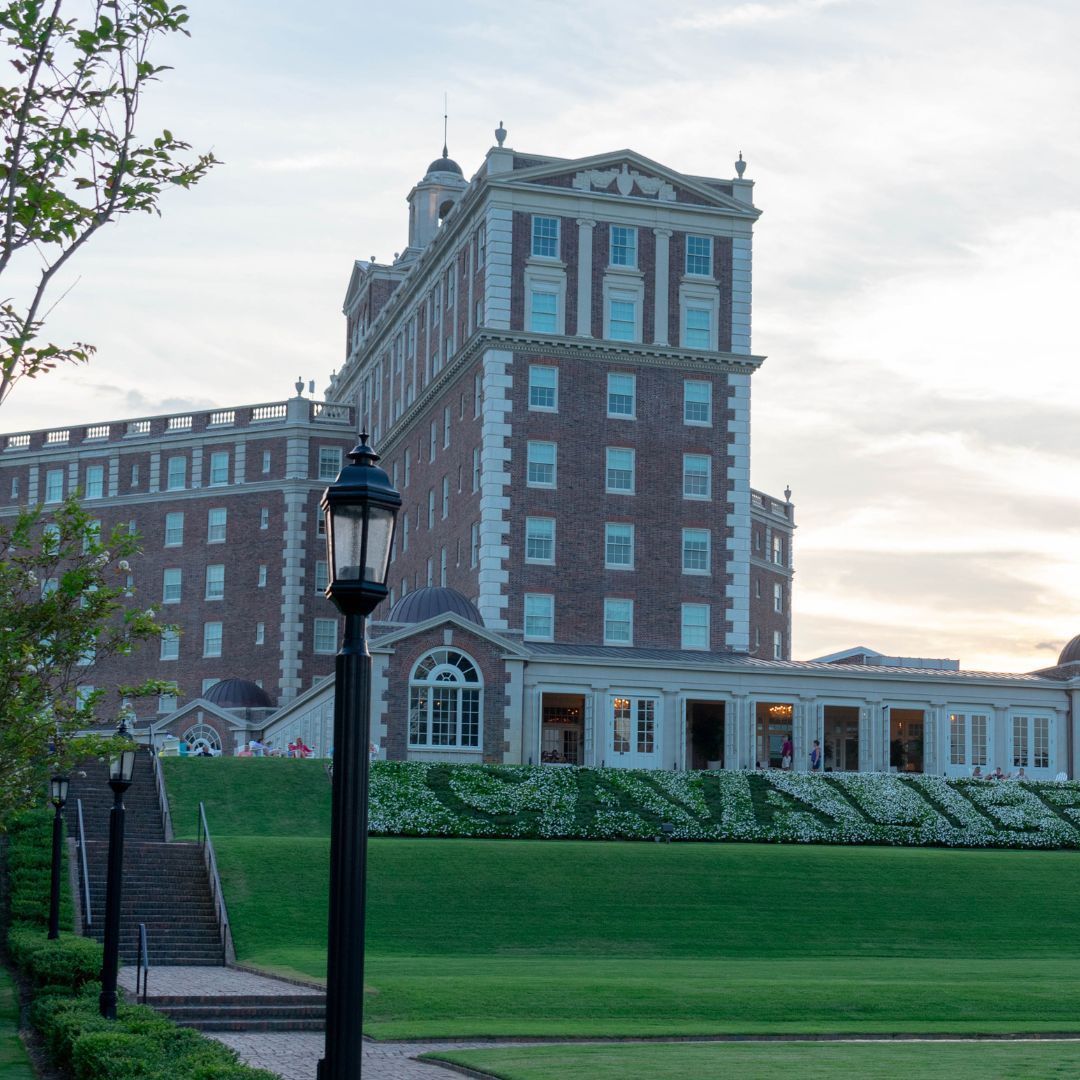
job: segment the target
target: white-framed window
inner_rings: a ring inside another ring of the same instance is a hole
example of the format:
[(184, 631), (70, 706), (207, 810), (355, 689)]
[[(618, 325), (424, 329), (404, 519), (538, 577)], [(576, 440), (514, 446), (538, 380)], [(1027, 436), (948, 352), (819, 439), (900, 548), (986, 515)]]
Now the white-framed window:
[(318, 479), (332, 482), (336, 479), (341, 469), (342, 461), (342, 451), (340, 447), (320, 446), (318, 453)]
[(213, 452), (210, 456), (210, 462), (209, 485), (216, 486), (227, 484), (229, 480), (229, 452)]
[(167, 628), (162, 631), (159, 641), (160, 645), (159, 659), (163, 661), (177, 660), (179, 657), (179, 645), (180, 641), (178, 632), (174, 629)]
[(227, 530), (227, 508), (220, 507), (208, 509), (207, 532), (207, 543), (212, 544), (225, 542)]
[(528, 405), (530, 410), (539, 411), (556, 412), (558, 408), (558, 368), (546, 365), (529, 365), (529, 394)]
[(220, 600), (224, 599), (225, 575), (225, 566), (220, 564), (206, 566), (205, 583), (205, 600)]
[(334, 618), (315, 618), (313, 626), (313, 649), (316, 654), (326, 655), (336, 653), (338, 648), (338, 620)]
[(41, 548), (43, 553), (51, 555), (58, 555), (60, 544), (60, 526), (54, 522), (48, 522), (43, 525), (42, 531)]
[(479, 418), (481, 411), (483, 395), (482, 384), (482, 373), (478, 373), (474, 375), (474, 418)]
[(180, 603), (182, 591), (182, 568), (164, 568), (163, 573), (162, 602), (166, 604)]
[(692, 276), (713, 277), (713, 244), (712, 237), (687, 234), (686, 240), (685, 274)]
[(783, 635), (781, 631), (773, 631), (773, 658), (779, 660), (784, 658), (783, 641)]
[(524, 597), (524, 639), (550, 641), (554, 639), (554, 596), (550, 594), (539, 594), (527, 593)]
[(451, 412), (450, 406), (445, 406), (443, 412), (443, 448), (447, 450), (450, 446)]
[(427, 526), (430, 531), (434, 528), (435, 518), (435, 489), (431, 488), (429, 491), (427, 517)]
[(269, 528), (269, 508), (263, 507), (260, 511), (260, 529), (265, 530)]
[(403, 462), (403, 487), (408, 488), (411, 480), (411, 451), (408, 447), (404, 449)]
[(430, 588), (433, 584), (433, 560), (429, 557), (426, 561), (426, 586)]
[(711, 570), (711, 537), (710, 530), (697, 528), (683, 528), (682, 533), (682, 573), (687, 574), (709, 574)]
[(263, 645), (265, 642), (265, 622), (259, 622), (256, 624), (255, 641), (255, 645)]
[(187, 463), (186, 457), (180, 456), (173, 456), (167, 460), (167, 490), (180, 490), (186, 487)]
[(480, 522), (475, 522), (471, 525), (470, 534), (470, 568), (476, 568), (479, 560), (479, 548), (480, 526)]
[(271, 470), (271, 451), (265, 449), (262, 453), (262, 474), (269, 474)]
[(711, 349), (712, 337), (712, 312), (710, 308), (687, 306), (684, 315), (685, 321), (683, 335), (683, 343), (685, 347), (695, 349)]
[(266, 587), (267, 583), (267, 567), (264, 563), (258, 566), (257, 581), (258, 587)]
[(440, 550), (440, 559), (439, 584), (441, 588), (445, 588), (447, 583), (447, 549), (443, 546)]
[(84, 498), (89, 499), (98, 499), (104, 497), (104, 465), (92, 465), (87, 467), (85, 477), (85, 487)]
[(486, 228), (482, 224), (477, 231), (477, 269), (481, 268), (485, 265), (486, 257)]
[(402, 531), (402, 553), (408, 552), (409, 547), (409, 540), (410, 518), (407, 512), (401, 517)]
[(604, 644), (611, 645), (633, 645), (633, 601), (628, 599), (604, 598)]
[(409, 746), (443, 748), (441, 747), (481, 748), (482, 682), (478, 667), (470, 657), (454, 649), (437, 649), (421, 658), (414, 667), (410, 677), (409, 708)]
[(328, 564), (326, 560), (317, 560), (315, 564), (314, 573), (314, 583), (316, 595), (324, 595), (325, 591), (328, 586)]
[(450, 492), (449, 480), (449, 476), (443, 476), (442, 481), (441, 516), (444, 520), (448, 517)]
[(160, 714), (167, 714), (175, 711), (177, 706), (177, 696), (175, 692), (160, 694), (158, 698), (157, 712)]
[(973, 712), (954, 712), (949, 715), (949, 747), (950, 765), (966, 767), (988, 766), (989, 726), (989, 714)]
[(479, 492), (481, 484), (481, 448), (478, 446), (473, 448), (472, 455), (472, 492)]
[(633, 524), (627, 523), (610, 523), (605, 523), (605, 568), (625, 570), (634, 568), (635, 552), (635, 528)]
[(10, 494), (10, 498), (14, 501), (19, 497), (20, 489), (20, 477), (16, 475), (11, 477)]
[(636, 376), (632, 374), (611, 372), (607, 377), (607, 416), (613, 418), (624, 418), (634, 419), (636, 415)]
[(635, 488), (635, 450), (630, 448), (607, 447), (605, 454), (605, 490), (609, 493), (634, 494)]
[(534, 257), (557, 259), (559, 255), (560, 222), (558, 218), (534, 215), (532, 219), (532, 238), (531, 253)]
[(773, 597), (774, 611), (781, 614), (784, 610), (784, 602), (783, 587), (781, 583), (774, 583), (773, 590)]
[(555, 563), (555, 519), (547, 517), (527, 517), (525, 524), (526, 541), (525, 548), (525, 561), (529, 563), (550, 564)]
[(637, 268), (637, 228), (628, 226), (610, 225), (609, 265), (613, 266)]
[(1051, 764), (1050, 740), (1051, 724), (1049, 716), (1033, 716), (1013, 715), (1012, 720), (1012, 766), (1019, 767), (1041, 769), (1049, 769)]
[(437, 438), (438, 428), (437, 421), (432, 420), (430, 425), (429, 444), (429, 462), (434, 462), (437, 450)]
[(179, 546), (183, 545), (184, 523), (184, 512), (170, 512), (165, 515), (164, 546), (169, 547)]
[(218, 657), (222, 656), (223, 624), (218, 621), (204, 623), (203, 644), (203, 658)]
[(532, 288), (530, 292), (529, 330), (533, 332), (554, 334), (558, 332), (558, 295), (554, 290)]
[(711, 459), (709, 455), (683, 454), (683, 495), (684, 499), (703, 500), (711, 499)]
[(139, 485), (140, 475), (139, 463), (132, 463), (130, 471), (130, 485), (133, 489)]
[(53, 503), (62, 501), (63, 497), (64, 481), (64, 471), (61, 469), (52, 469), (47, 471), (46, 476), (44, 501), (47, 503)]
[(683, 603), (681, 607), (681, 648), (691, 650), (708, 650), (710, 643), (710, 608), (708, 604), (694, 603)]
[(783, 536), (774, 534), (772, 540), (772, 560), (775, 565), (784, 565), (784, 551)]
[(684, 380), (683, 387), (683, 418), (684, 424), (694, 426), (711, 426), (712, 420), (712, 385), (709, 381), (693, 380)]
[(618, 296), (614, 296), (608, 299), (608, 330), (607, 337), (611, 340), (635, 342), (640, 338), (637, 328), (638, 316), (638, 302), (635, 298)]
[(557, 444), (553, 442), (533, 441), (529, 440), (527, 444), (527, 486), (555, 488), (557, 479)]

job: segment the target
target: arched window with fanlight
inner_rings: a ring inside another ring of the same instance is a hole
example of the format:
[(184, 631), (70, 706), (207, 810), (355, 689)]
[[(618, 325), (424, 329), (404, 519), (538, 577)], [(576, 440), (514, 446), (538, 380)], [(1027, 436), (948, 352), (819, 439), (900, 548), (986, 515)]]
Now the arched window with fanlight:
[(182, 737), (192, 752), (199, 752), (205, 747), (216, 757), (221, 751), (221, 741), (219, 733), (211, 726), (200, 722), (190, 727), (184, 732)]
[(410, 679), (409, 745), (413, 747), (480, 749), (481, 745), (481, 712), (482, 682), (478, 668), (470, 657), (455, 649), (437, 649), (423, 656), (414, 666)]

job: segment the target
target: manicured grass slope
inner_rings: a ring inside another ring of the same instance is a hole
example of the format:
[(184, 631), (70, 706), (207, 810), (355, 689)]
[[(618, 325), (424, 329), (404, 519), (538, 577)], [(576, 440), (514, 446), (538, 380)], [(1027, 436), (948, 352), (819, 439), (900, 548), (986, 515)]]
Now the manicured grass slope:
[(13, 983), (7, 971), (0, 967), (0, 1076), (5, 1080), (34, 1080), (35, 1074), (32, 1069), (24, 1047), (18, 1035), (18, 1025), (19, 1011)]

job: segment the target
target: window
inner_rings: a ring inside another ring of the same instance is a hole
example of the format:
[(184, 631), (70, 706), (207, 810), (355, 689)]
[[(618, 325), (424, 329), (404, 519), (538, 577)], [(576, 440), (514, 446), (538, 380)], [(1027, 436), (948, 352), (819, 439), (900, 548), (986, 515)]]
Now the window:
[(632, 300), (610, 299), (608, 310), (609, 319), (608, 338), (612, 340), (628, 341), (632, 342), (637, 340), (637, 308), (636, 301)]
[(316, 524), (316, 535), (321, 538), (325, 538), (326, 534), (326, 525), (325, 514), (320, 510), (317, 515)]
[(687, 499), (706, 500), (711, 497), (711, 458), (707, 455), (683, 454), (683, 497)]
[(605, 523), (605, 567), (611, 569), (634, 569), (634, 525), (626, 523)]
[(224, 599), (225, 565), (209, 565), (206, 567), (205, 594), (205, 600), (219, 600)]
[(610, 228), (610, 265), (634, 268), (637, 266), (637, 228), (613, 225)]
[(265, 623), (261, 622), (256, 623), (255, 644), (258, 645), (263, 645), (265, 642)]
[(59, 502), (63, 500), (64, 477), (64, 473), (62, 469), (52, 469), (47, 471), (46, 476), (44, 502), (49, 503)]
[(438, 649), (424, 656), (415, 666), (410, 678), (409, 713), (409, 745), (420, 747), (445, 747), (480, 748), (482, 685), (478, 669), (469, 656), (452, 649)]
[(334, 481), (341, 469), (342, 455), (341, 448), (323, 446), (319, 448), (318, 465), (318, 480)]
[(526, 539), (525, 552), (525, 560), (529, 563), (539, 563), (552, 564), (555, 560), (555, 522), (553, 518), (539, 517), (527, 517), (525, 524)]
[(712, 314), (711, 310), (705, 308), (687, 307), (685, 313), (685, 324), (683, 338), (683, 343), (687, 348), (700, 349), (711, 349), (711, 332)]
[(426, 561), (426, 577), (425, 582), (427, 587), (432, 587), (433, 583), (433, 560), (429, 557)]
[(86, 471), (85, 488), (85, 498), (90, 499), (98, 499), (104, 497), (104, 466), (97, 465), (87, 467)]
[(552, 366), (536, 365), (529, 365), (529, 410), (557, 412), (558, 397), (558, 369)]
[(43, 554), (56, 555), (59, 553), (60, 543), (60, 527), (54, 522), (49, 522), (43, 525), (41, 546)]
[(20, 480), (19, 476), (14, 476), (11, 478), (10, 497), (13, 501), (19, 497), (20, 487)]
[(427, 526), (430, 531), (434, 528), (435, 516), (435, 489), (429, 489), (428, 506), (428, 517)]
[(449, 508), (450, 488), (448, 476), (443, 476), (442, 482), (441, 518), (445, 520), (448, 516)]
[(130, 475), (130, 486), (133, 488), (138, 486), (140, 476), (139, 463), (131, 464)]
[(159, 659), (163, 661), (172, 660), (177, 660), (179, 656), (179, 633), (174, 629), (165, 628), (162, 632), (160, 638), (160, 648)]
[(440, 579), (439, 584), (441, 588), (446, 588), (447, 560), (447, 549), (444, 547), (440, 549)]
[(222, 630), (223, 624), (219, 622), (205, 622), (204, 626), (203, 643), (203, 656), (207, 658), (218, 657), (222, 656)]
[(527, 446), (527, 485), (537, 487), (554, 487), (556, 483), (556, 444), (552, 442), (542, 442), (528, 441)]
[(267, 583), (267, 566), (263, 564), (258, 567), (258, 574), (257, 581), (258, 587), (266, 587)]
[(401, 517), (402, 527), (402, 550), (403, 554), (408, 551), (409, 545), (409, 533), (410, 519), (407, 513)]
[(534, 215), (532, 221), (532, 256), (544, 258), (559, 258), (559, 218), (543, 217)]
[(437, 422), (433, 420), (430, 426), (429, 453), (429, 461), (435, 461), (437, 442)]
[(530, 309), (529, 330), (538, 333), (549, 333), (553, 334), (558, 332), (558, 294), (552, 291), (543, 289), (531, 289), (530, 294)]
[(610, 493), (633, 494), (635, 489), (635, 450), (626, 448), (614, 448), (608, 447), (606, 451), (606, 463), (605, 490)]
[(262, 452), (262, 474), (268, 474), (271, 470), (271, 452), (267, 450)]
[(226, 541), (227, 519), (227, 508), (209, 508), (207, 527), (207, 544), (222, 543)]
[(482, 398), (482, 375), (479, 373), (474, 376), (474, 418), (478, 418), (481, 412)]
[(622, 599), (613, 599), (607, 598), (604, 602), (604, 644), (628, 645), (632, 644), (633, 613), (633, 601)]
[(163, 579), (162, 602), (166, 604), (179, 603), (181, 599), (182, 585), (182, 570), (178, 568), (166, 568), (163, 572)]
[(772, 539), (772, 560), (774, 564), (780, 565), (784, 565), (784, 548), (782, 536), (774, 535)]
[(708, 604), (684, 603), (681, 607), (681, 645), (683, 649), (705, 650), (709, 649), (710, 623), (710, 609)]
[(710, 574), (711, 564), (710, 553), (711, 539), (709, 529), (682, 529), (682, 569), (685, 574)]
[(480, 527), (479, 522), (474, 522), (471, 527), (470, 534), (470, 568), (476, 568), (479, 560), (479, 541)]
[(229, 452), (215, 452), (210, 454), (210, 475), (209, 482), (211, 486), (228, 484), (229, 474)]
[(1045, 716), (1013, 716), (1012, 721), (1012, 766), (1042, 769), (1050, 769), (1050, 718)]
[(485, 265), (486, 249), (486, 230), (484, 226), (480, 226), (477, 232), (477, 268), (481, 268)]
[(408, 447), (404, 451), (403, 463), (403, 485), (406, 489), (409, 486), (411, 478), (411, 453)]
[(269, 526), (269, 509), (265, 507), (260, 509), (260, 530), (266, 530)]
[(186, 486), (186, 479), (187, 461), (185, 457), (176, 456), (168, 458), (167, 467), (167, 490), (180, 490)]
[(473, 448), (472, 455), (472, 490), (474, 493), (480, 491), (481, 479), (481, 448), (478, 446)]
[(773, 658), (779, 660), (784, 658), (783, 651), (783, 635), (781, 631), (773, 631)]
[(183, 542), (184, 524), (184, 512), (170, 512), (165, 515), (164, 546), (181, 546)]
[(685, 380), (683, 386), (684, 391), (683, 414), (684, 423), (688, 425), (711, 425), (712, 397), (712, 383), (703, 381)]
[(687, 235), (686, 240), (686, 254), (685, 271), (687, 275), (713, 277), (712, 238), (707, 236)]
[(177, 698), (175, 693), (170, 694), (159, 694), (157, 710), (159, 714), (166, 714), (175, 711), (177, 704)]
[(609, 373), (607, 377), (607, 413), (609, 417), (635, 418), (636, 412), (636, 376), (630, 374), (616, 373)]
[(450, 448), (450, 436), (451, 410), (447, 405), (443, 412), (443, 449)]
[(529, 640), (541, 640), (552, 641), (554, 634), (554, 596), (549, 594), (525, 594), (524, 601), (524, 639)]
[(774, 583), (773, 594), (774, 612), (782, 613), (784, 609), (783, 586), (779, 583)]
[(328, 563), (324, 560), (320, 560), (315, 562), (314, 575), (314, 583), (316, 594), (323, 595), (328, 585)]
[(314, 652), (323, 655), (336, 653), (338, 648), (338, 620), (334, 618), (316, 618), (314, 622), (313, 643)]
[(963, 766), (988, 765), (988, 716), (984, 714), (951, 713), (949, 717), (949, 748), (950, 764)]

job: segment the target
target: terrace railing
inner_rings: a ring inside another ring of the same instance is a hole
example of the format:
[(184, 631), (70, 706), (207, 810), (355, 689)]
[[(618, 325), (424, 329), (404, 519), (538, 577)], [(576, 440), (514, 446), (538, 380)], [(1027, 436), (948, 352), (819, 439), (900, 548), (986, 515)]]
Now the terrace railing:
[(91, 897), (89, 880), (82, 800), (77, 798), (76, 802), (78, 833), (78, 847), (80, 858), (82, 887), (84, 906), (84, 927), (92, 926)]
[(204, 861), (206, 866), (219, 927), (226, 964), (233, 964), (236, 958), (234, 945), (213, 845), (208, 827), (204, 803), (200, 801), (199, 806), (198, 831), (198, 842), (202, 846)]

